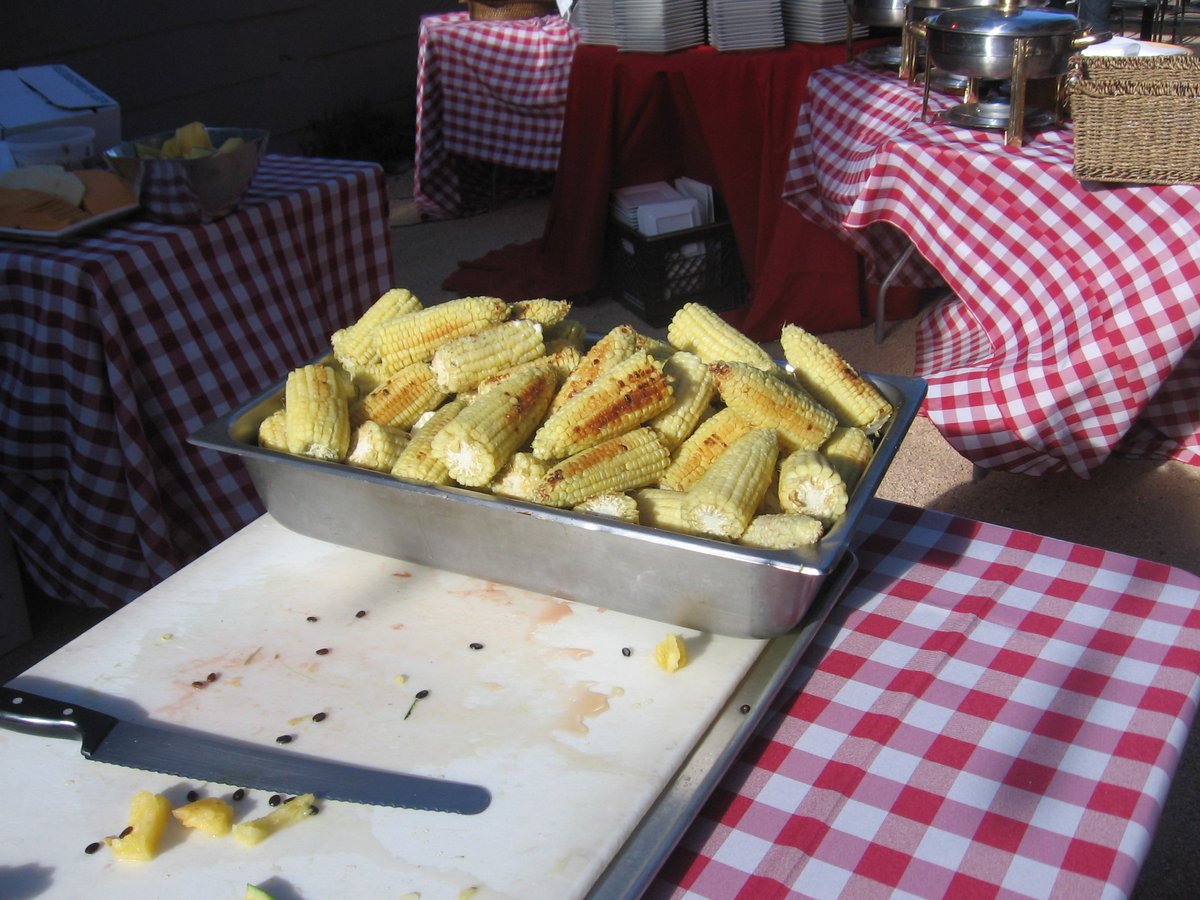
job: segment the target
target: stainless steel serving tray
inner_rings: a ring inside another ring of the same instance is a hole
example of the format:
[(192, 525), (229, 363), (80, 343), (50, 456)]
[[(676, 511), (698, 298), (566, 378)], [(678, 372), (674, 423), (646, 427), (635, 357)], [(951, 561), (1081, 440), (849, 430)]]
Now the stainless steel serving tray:
[(283, 381), (227, 416), (200, 429), (189, 439), (194, 445), (241, 457), (268, 511), (284, 526), (302, 534), (345, 546), (690, 628), (738, 637), (772, 638), (792, 630), (802, 621), (821, 585), (846, 552), (867, 502), (873, 497), (925, 395), (922, 379), (865, 373), (893, 404), (896, 412), (885, 429), (870, 464), (851, 497), (845, 517), (813, 547), (789, 551), (766, 551), (533, 504), (457, 487), (436, 487), (346, 465), (293, 456), (256, 445), (260, 421), (282, 405)]

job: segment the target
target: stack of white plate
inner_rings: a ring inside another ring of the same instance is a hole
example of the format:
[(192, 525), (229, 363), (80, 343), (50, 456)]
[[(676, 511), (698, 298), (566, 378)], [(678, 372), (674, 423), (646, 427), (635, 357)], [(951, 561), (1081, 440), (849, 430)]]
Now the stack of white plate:
[[(786, 36), (789, 41), (816, 43), (834, 43), (845, 40), (849, 15), (847, 4), (842, 0), (782, 0), (782, 15)], [(869, 31), (869, 25), (855, 23), (853, 34), (855, 39), (867, 37)]]
[(674, 186), (664, 181), (618, 188), (612, 192), (610, 209), (613, 217), (629, 227), (645, 235), (651, 236), (695, 227), (712, 222), (712, 188), (690, 178), (680, 178)]
[(623, 0), (614, 4), (618, 45), (622, 50), (646, 52), (671, 52), (704, 44), (706, 38), (704, 0)]
[(783, 46), (785, 42), (785, 33), (781, 6), (782, 0), (707, 0), (709, 27), (709, 43), (719, 50), (741, 50), (770, 48)]
[(616, 46), (618, 41), (615, 6), (616, 0), (580, 0), (571, 11), (570, 22), (580, 30), (580, 41), (586, 44)]

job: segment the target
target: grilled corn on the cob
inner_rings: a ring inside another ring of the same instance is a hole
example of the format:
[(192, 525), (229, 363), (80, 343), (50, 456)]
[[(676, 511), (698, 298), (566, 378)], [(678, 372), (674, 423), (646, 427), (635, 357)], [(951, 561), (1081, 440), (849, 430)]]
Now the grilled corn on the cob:
[(449, 340), (480, 331), (490, 325), (503, 321), (508, 313), (508, 304), (498, 298), (480, 297), (469, 297), (452, 300), (390, 320), (380, 325), (376, 331), (376, 342), (382, 364), (388, 371), (395, 371), (414, 362), (427, 362), (432, 358), (437, 348)]
[(775, 364), (768, 353), (758, 344), (729, 324), (710, 308), (694, 302), (688, 302), (676, 311), (668, 327), (667, 337), (671, 345), (678, 349), (693, 352), (707, 363), (722, 361), (738, 361), (763, 369), (773, 368)]
[(715, 385), (708, 367), (694, 354), (684, 350), (671, 355), (662, 366), (673, 387), (673, 405), (648, 423), (660, 434), (668, 448), (673, 450), (692, 434), (715, 393)]
[(541, 503), (562, 508), (570, 508), (597, 494), (629, 491), (652, 484), (659, 478), (669, 462), (669, 453), (652, 429), (642, 427), (609, 439), (579, 452), (551, 467), (533, 499)]
[(819, 451), (797, 450), (785, 457), (780, 466), (778, 488), (780, 504), (785, 512), (805, 514), (818, 519), (827, 529), (845, 513), (848, 499), (848, 492), (845, 484), (838, 472)]
[(408, 432), (402, 429), (381, 425), (373, 421), (367, 421), (358, 426), (353, 432), (351, 448), (346, 459), (346, 464), (379, 472), (390, 472), (399, 456), (410, 439)]
[(288, 452), (330, 461), (342, 461), (349, 450), (350, 424), (347, 383), (333, 366), (318, 364), (305, 366), (292, 371), (287, 378), (285, 388), (286, 431)]
[(750, 431), (752, 426), (733, 410), (726, 407), (700, 423), (690, 436), (675, 450), (671, 464), (660, 481), (660, 487), (677, 491), (685, 491), (691, 487), (729, 446), (742, 436)]
[(487, 378), (480, 382), (477, 387), (478, 393), (485, 393), (498, 383), (510, 375), (527, 368), (544, 364), (552, 365), (556, 373), (558, 386), (563, 382), (580, 362), (581, 356), (578, 350), (572, 346), (564, 346), (552, 352), (548, 352), (545, 356), (526, 362), (521, 363)]
[(537, 490), (543, 481), (549, 469), (548, 464), (538, 459), (528, 452), (518, 452), (513, 455), (497, 474), (488, 489), (495, 495), (525, 500), (533, 500)]
[(830, 437), (821, 448), (821, 452), (840, 475), (848, 491), (852, 492), (872, 458), (874, 450), (870, 439), (862, 429), (851, 427), (839, 427), (834, 430)]
[(574, 506), (572, 511), (588, 513), (608, 518), (612, 518), (634, 524), (639, 523), (639, 509), (636, 500), (628, 494), (623, 492), (606, 492), (594, 496)]
[(357, 425), (369, 420), (382, 425), (407, 430), (413, 428), (419, 417), (426, 412), (436, 408), (448, 395), (438, 384), (434, 372), (428, 363), (416, 362), (404, 367), (393, 374), (382, 384), (362, 398), (351, 410), (352, 422)]
[(796, 325), (788, 324), (783, 327), (780, 338), (785, 358), (794, 371), (796, 378), (815, 399), (838, 417), (839, 424), (863, 428), (869, 434), (877, 433), (890, 418), (893, 411), (892, 405), (867, 378), (863, 376), (830, 345)]
[(640, 523), (652, 527), (689, 534), (701, 534), (698, 530), (689, 525), (684, 515), (684, 503), (687, 496), (685, 492), (651, 487), (636, 491), (634, 496), (638, 506)]
[(772, 428), (756, 428), (735, 441), (688, 491), (684, 504), (684, 517), (690, 526), (703, 533), (730, 540), (739, 538), (753, 517), (771, 481), (778, 453), (778, 436)]
[(516, 320), (528, 320), (536, 322), (547, 328), (556, 325), (565, 319), (571, 309), (571, 301), (563, 300), (555, 300), (544, 298), (537, 298), (521, 301), (517, 301), (510, 304), (510, 318)]
[(432, 451), (446, 467), (451, 478), (460, 484), (472, 487), (485, 487), (509, 459), (526, 441), (542, 419), (557, 385), (556, 373), (549, 364), (518, 371), (485, 394), (479, 395), (436, 435), (432, 442)]
[(823, 535), (824, 527), (819, 520), (803, 514), (787, 513), (757, 515), (753, 518), (739, 540), (740, 544), (761, 549), (792, 549), (817, 543)]
[(672, 390), (659, 364), (640, 350), (609, 369), (587, 388), (550, 415), (534, 435), (531, 448), (536, 457), (546, 460), (564, 458), (635, 428), (669, 407), (672, 401)]
[(771, 427), (778, 431), (781, 443), (787, 449), (815, 449), (825, 442), (837, 424), (835, 416), (807, 395), (771, 373), (744, 363), (734, 361), (713, 363), (710, 367), (721, 399), (755, 428)]
[(432, 445), (437, 434), (456, 417), (459, 412), (467, 406), (467, 400), (456, 397), (432, 413), (414, 431), (410, 440), (399, 456), (391, 471), (393, 476), (440, 485), (449, 484), (451, 480), (445, 463), (433, 452)]
[(286, 410), (282, 408), (267, 416), (260, 424), (258, 434), (258, 442), (261, 447), (278, 451), (287, 452)]
[(584, 356), (580, 363), (564, 383), (552, 403), (551, 412), (555, 412), (575, 396), (591, 385), (608, 370), (632, 356), (637, 351), (638, 335), (631, 326), (623, 325), (615, 328), (598, 340)]
[(449, 340), (436, 349), (430, 363), (439, 385), (448, 393), (461, 393), (475, 389), (482, 380), (520, 363), (528, 362), (543, 356), (545, 351), (540, 324), (529, 320), (517, 320), (491, 325), (476, 333)]
[(393, 288), (381, 295), (359, 318), (355, 323), (337, 331), (331, 336), (330, 341), (335, 357), (352, 376), (357, 376), (359, 371), (379, 363), (379, 355), (375, 333), (376, 328), (388, 320), (420, 310), (422, 306), (418, 298), (406, 289)]

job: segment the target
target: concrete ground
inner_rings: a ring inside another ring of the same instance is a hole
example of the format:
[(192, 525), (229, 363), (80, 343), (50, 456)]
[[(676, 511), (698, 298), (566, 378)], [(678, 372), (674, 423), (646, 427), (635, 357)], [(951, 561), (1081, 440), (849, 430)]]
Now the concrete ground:
[[(877, 495), (885, 498), (1154, 560), (1200, 573), (1200, 469), (1172, 462), (1112, 459), (1086, 480), (1073, 475), (1027, 476), (996, 472), (976, 479), (973, 465), (954, 450), (926, 418), (918, 417), (902, 444)], [(393, 201), (393, 235), (397, 285), (413, 291), (425, 304), (451, 298), (440, 284), (462, 261), (474, 259), (495, 248), (534, 239), (542, 233), (548, 202), (543, 198), (507, 202), (494, 211), (462, 220), (419, 223), (402, 182), (397, 184)], [(1180, 764), (1160, 825), (1135, 895), (1140, 900), (1196, 897), (1200, 883), (1200, 857), (1194, 849), (1200, 788), (1200, 738), (1193, 737)], [(912, 375), (916, 319), (891, 324), (884, 344), (876, 344), (871, 326), (822, 336), (859, 368), (882, 373)], [(663, 335), (614, 301), (602, 300), (576, 306), (572, 313), (592, 331), (603, 332), (622, 322), (633, 324), (647, 334)]]

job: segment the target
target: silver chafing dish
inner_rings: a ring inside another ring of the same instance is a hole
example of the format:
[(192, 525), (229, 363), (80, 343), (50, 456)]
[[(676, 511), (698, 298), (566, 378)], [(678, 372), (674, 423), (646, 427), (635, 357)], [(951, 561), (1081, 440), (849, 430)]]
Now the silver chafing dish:
[[(1109, 38), (1111, 34), (1088, 32), (1076, 16), (1063, 10), (1021, 5), (1020, 0), (1004, 0), (997, 6), (975, 6), (944, 10), (908, 27), (912, 35), (926, 43), (927, 69), (944, 71), (969, 79), (963, 103), (941, 113), (947, 121), (968, 127), (1004, 129), (1006, 145), (1019, 146), (1025, 130), (1052, 124), (1062, 119), (1063, 83), (1072, 52)], [(1026, 93), (1029, 80), (1054, 79), (1051, 109), (1026, 109)], [(1009, 81), (1009, 100), (984, 101), (980, 97), (980, 83), (987, 81)], [(930, 80), (926, 77), (923, 112), (927, 114)]]

